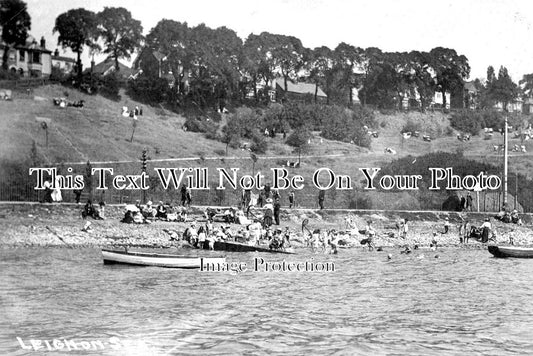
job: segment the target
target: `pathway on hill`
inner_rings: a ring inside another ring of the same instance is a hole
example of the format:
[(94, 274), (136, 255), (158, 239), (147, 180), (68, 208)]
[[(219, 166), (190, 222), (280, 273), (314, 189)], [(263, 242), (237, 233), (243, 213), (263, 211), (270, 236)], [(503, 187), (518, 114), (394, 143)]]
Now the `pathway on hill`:
[[(234, 160), (251, 159), (247, 156), (231, 156), (227, 157), (215, 156), (209, 157), (188, 157), (178, 158), (156, 159), (151, 159), (147, 162), (172, 162), (183, 161), (206, 160), (218, 160), (222, 159), (227, 160)], [(305, 155), (300, 156), (300, 159), (309, 158), (329, 158), (344, 157), (349, 155), (347, 154), (328, 154), (326, 155)], [(119, 161), (91, 161), (91, 164), (115, 164), (138, 163), (140, 160), (121, 160)], [(297, 160), (299, 156), (258, 156), (258, 159), (280, 159)], [(75, 165), (86, 164), (87, 160), (79, 162), (65, 162), (61, 164), (68, 165)]]
[[(88, 158), (85, 154), (78, 149), (66, 135), (61, 132), (57, 126), (54, 126), (54, 127), (58, 133), (65, 141), (82, 159), (87, 160)], [(55, 163), (58, 164), (60, 163)]]

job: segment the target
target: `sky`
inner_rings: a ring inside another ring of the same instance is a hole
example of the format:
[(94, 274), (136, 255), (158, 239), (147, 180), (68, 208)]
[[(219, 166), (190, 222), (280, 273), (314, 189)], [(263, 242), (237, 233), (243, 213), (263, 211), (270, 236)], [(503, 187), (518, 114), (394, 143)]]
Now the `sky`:
[[(374, 0), (266, 0), (111, 0), (26, 0), (32, 21), (31, 34), (37, 39), (45, 37), (49, 50), (57, 48), (57, 36), (52, 33), (56, 17), (71, 9), (82, 7), (97, 13), (105, 7), (126, 7), (135, 19), (141, 20), (145, 35), (163, 18), (188, 23), (189, 27), (203, 23), (212, 28), (224, 26), (234, 30), (243, 40), (251, 33), (259, 34), (264, 31), (298, 37), (306, 47), (313, 48), (324, 45), (333, 49), (342, 41), (361, 48), (376, 47), (387, 52), (419, 50), (427, 51), (440, 46), (454, 49), (468, 58), (471, 68), (470, 79), (486, 77), (487, 66), (492, 65), (497, 71), (503, 64), (516, 82), (522, 78), (523, 74), (533, 73), (533, 0)], [(89, 65), (89, 57), (86, 52), (83, 57), (85, 66)], [(96, 63), (105, 58), (96, 56)], [(59, 50), (64, 56), (70, 53)]]

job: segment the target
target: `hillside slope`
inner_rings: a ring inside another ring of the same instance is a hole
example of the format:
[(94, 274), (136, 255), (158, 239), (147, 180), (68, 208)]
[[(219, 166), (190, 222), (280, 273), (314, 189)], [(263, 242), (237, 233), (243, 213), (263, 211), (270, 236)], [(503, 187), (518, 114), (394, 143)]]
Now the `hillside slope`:
[[(18, 162), (29, 159), (33, 140), (43, 164), (57, 164), (64, 162), (74, 167), (76, 172), (83, 172), (83, 165), (88, 159), (92, 162), (119, 161), (113, 165), (123, 173), (138, 173), (140, 167), (139, 158), (143, 149), (147, 149), (150, 159), (149, 170), (155, 167), (208, 167), (214, 173), (218, 167), (229, 168), (241, 168), (240, 173), (264, 172), (297, 159), (298, 154), (279, 137), (267, 139), (270, 148), (253, 166), (248, 150), (229, 149), (226, 157), (224, 143), (206, 139), (202, 133), (185, 132), (182, 128), (185, 118), (161, 108), (150, 107), (132, 100), (122, 92), (122, 99), (116, 102), (100, 96), (91, 96), (57, 85), (37, 87), (32, 96), (18, 94), (12, 102), (0, 101), (0, 131), (3, 137), (0, 147), (0, 162)], [(375, 114), (380, 137), (372, 139), (371, 149), (366, 149), (350, 144), (322, 139), (316, 133), (307, 150), (303, 152), (302, 165), (297, 169), (291, 169), (291, 173), (299, 174), (309, 181), (314, 171), (325, 166), (340, 174), (348, 175), (354, 178), (355, 191), (342, 193), (332, 190), (328, 195), (328, 201), (335, 206), (346, 207), (360, 192), (362, 176), (359, 167), (381, 167), (399, 157), (418, 156), (437, 151), (452, 152), (462, 151), (467, 157), (498, 166), (502, 161), (501, 153), (493, 151), (492, 147), (502, 143), (502, 137), (496, 133), (489, 141), (477, 135), (467, 142), (457, 141), (454, 130), (450, 129), (448, 115), (437, 112), (424, 114), (411, 112), (391, 115)], [(372, 208), (403, 208), (416, 207), (417, 203), (413, 196), (403, 193), (399, 195), (383, 192), (372, 196)], [(527, 173), (533, 166), (533, 161), (528, 154), (512, 154), (510, 161), (510, 172)], [(121, 109), (124, 105), (130, 108), (143, 107), (143, 115), (139, 117), (132, 143), (132, 118), (121, 116)], [(85, 100), (85, 108), (63, 107), (53, 106), (53, 97), (66, 97), (72, 101)], [(403, 139), (399, 132), (409, 122), (418, 124), (421, 136), (417, 138)], [(302, 193), (307, 201), (316, 206), (315, 191), (310, 189)], [(44, 119), (48, 122), (48, 146), (41, 123)], [(394, 156), (384, 152), (388, 146), (398, 152)], [(527, 152), (533, 151), (532, 142), (526, 141)], [(422, 135), (430, 135), (432, 139), (429, 143), (422, 140)], [(238, 200), (238, 192), (234, 192), (234, 197), (231, 201)], [(214, 201), (215, 197), (210, 193), (207, 200)], [(519, 140), (510, 140), (511, 146)]]

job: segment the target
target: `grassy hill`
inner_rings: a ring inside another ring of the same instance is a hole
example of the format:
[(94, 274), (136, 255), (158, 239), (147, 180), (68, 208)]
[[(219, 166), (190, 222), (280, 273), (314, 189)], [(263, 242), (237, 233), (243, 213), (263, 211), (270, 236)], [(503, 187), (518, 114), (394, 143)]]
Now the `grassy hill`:
[[(75, 167), (76, 172), (83, 172), (85, 161), (90, 160), (96, 166), (104, 166), (107, 161), (118, 161), (123, 163), (109, 163), (123, 174), (139, 173), (141, 151), (146, 148), (151, 159), (149, 170), (155, 167), (209, 167), (210, 172), (216, 172), (216, 167), (239, 167), (243, 173), (252, 173), (252, 162), (248, 151), (230, 148), (225, 156), (226, 145), (220, 142), (206, 139), (202, 133), (185, 132), (182, 128), (185, 118), (159, 107), (150, 107), (132, 100), (122, 92), (120, 101), (113, 101), (100, 96), (91, 96), (57, 85), (37, 87), (32, 95), (16, 94), (13, 102), (0, 102), (0, 129), (3, 134), (3, 142), (0, 148), (0, 159), (2, 165), (27, 160), (34, 141), (42, 164), (64, 164)], [(328, 167), (338, 173), (354, 177), (355, 185), (360, 187), (361, 174), (359, 167), (382, 167), (396, 158), (410, 156), (416, 157), (431, 152), (463, 152), (466, 157), (499, 166), (502, 162), (501, 153), (493, 152), (493, 146), (502, 143), (503, 138), (496, 134), (488, 140), (475, 135), (468, 143), (457, 140), (455, 132), (449, 126), (449, 119), (445, 113), (400, 113), (392, 115), (375, 114), (380, 137), (373, 139), (370, 150), (346, 143), (321, 139), (316, 132), (307, 151), (302, 153), (302, 166), (297, 169), (291, 168), (289, 172), (302, 175), (309, 182), (314, 171), (321, 167)], [(397, 208), (416, 207), (416, 199), (406, 193), (396, 194), (386, 192), (370, 194), (355, 190), (350, 192), (328, 191), (326, 206), (346, 207), (359, 196), (362, 204), (366, 198), (374, 208)], [(254, 169), (265, 173), (272, 167), (280, 166), (288, 160), (295, 161), (298, 154), (279, 137), (268, 139), (269, 150), (260, 157)], [(533, 163), (529, 153), (512, 155), (510, 162), (510, 172), (526, 173), (531, 170)], [(420, 138), (403, 139), (400, 133), (405, 124), (415, 122), (420, 128), (421, 136), (427, 134), (434, 139), (427, 143)], [(132, 118), (120, 116), (122, 106), (143, 108), (143, 115), (139, 118), (132, 143)], [(53, 106), (53, 97), (66, 97), (70, 101), (85, 100), (85, 108)], [(300, 201), (316, 207), (316, 190), (307, 189), (300, 193)], [(197, 197), (210, 203), (219, 199), (214, 192), (198, 192)], [(238, 192), (226, 192), (225, 201), (230, 204), (238, 201)], [(48, 146), (41, 124), (43, 120), (48, 121)], [(397, 155), (385, 154), (386, 146), (397, 150)], [(527, 152), (533, 152), (533, 143), (526, 141)], [(127, 200), (138, 198), (137, 193), (129, 193)], [(173, 192), (159, 192), (169, 198), (173, 198)], [(519, 141), (511, 140), (511, 146)]]

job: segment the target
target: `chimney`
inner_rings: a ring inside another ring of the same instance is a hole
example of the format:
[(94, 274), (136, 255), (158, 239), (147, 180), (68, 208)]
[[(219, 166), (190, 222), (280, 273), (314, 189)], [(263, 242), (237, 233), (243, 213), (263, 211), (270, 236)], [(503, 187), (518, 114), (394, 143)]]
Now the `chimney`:
[(41, 49), (42, 48), (46, 48), (46, 42), (44, 36), (42, 36), (40, 42)]
[(58, 57), (59, 55), (59, 51), (56, 47), (54, 54), (55, 57)]

